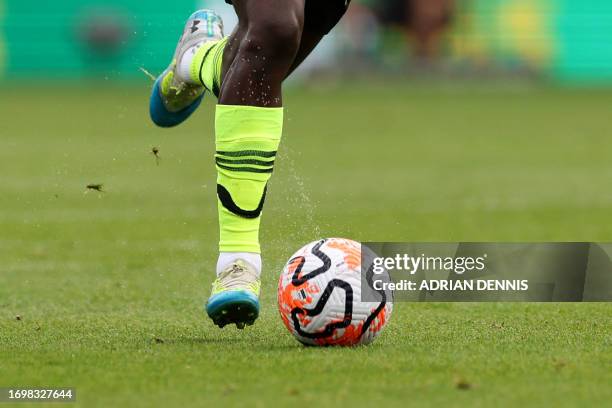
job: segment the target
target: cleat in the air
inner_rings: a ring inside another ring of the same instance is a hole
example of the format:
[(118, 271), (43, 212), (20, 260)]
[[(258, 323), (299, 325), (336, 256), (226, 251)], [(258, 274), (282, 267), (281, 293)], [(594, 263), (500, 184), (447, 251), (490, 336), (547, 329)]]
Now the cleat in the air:
[(170, 65), (156, 80), (151, 94), (149, 111), (151, 119), (156, 125), (166, 128), (177, 126), (189, 118), (201, 104), (206, 88), (200, 84), (192, 84), (180, 79), (177, 73), (177, 65), (185, 54), (194, 47), (198, 47), (204, 44), (218, 41), (223, 38), (223, 23), (220, 17), (211, 10), (199, 10), (191, 15), (185, 25), (183, 34), (177, 45), (173, 59)]

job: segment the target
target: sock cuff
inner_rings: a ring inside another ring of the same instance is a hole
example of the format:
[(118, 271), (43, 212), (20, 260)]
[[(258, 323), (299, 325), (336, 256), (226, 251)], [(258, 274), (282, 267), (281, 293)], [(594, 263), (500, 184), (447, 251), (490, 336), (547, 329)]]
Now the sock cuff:
[(215, 123), (217, 151), (258, 150), (265, 152), (276, 153), (282, 135), (284, 111), (282, 107), (278, 108), (270, 108), (249, 106), (227, 105), (217, 105)]
[(213, 92), (213, 88), (215, 88), (215, 84), (219, 86), (220, 79), (215, 77), (220, 74), (221, 69), (223, 52), (227, 39), (225, 38), (218, 41), (210, 41), (205, 43), (197, 49), (192, 61), (190, 69), (190, 74), (191, 80), (195, 83), (199, 83), (205, 86), (209, 91)]

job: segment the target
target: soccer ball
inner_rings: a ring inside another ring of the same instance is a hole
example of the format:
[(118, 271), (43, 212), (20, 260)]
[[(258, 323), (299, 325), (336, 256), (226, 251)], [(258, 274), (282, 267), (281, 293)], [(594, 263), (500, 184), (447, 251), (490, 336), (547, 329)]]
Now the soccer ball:
[[(281, 317), (288, 330), (303, 344), (325, 346), (331, 345), (348, 346), (369, 344), (380, 334), (391, 316), (393, 307), (390, 293), (378, 292), (379, 298), (377, 302), (362, 302), (362, 246), (355, 241), (334, 238), (321, 240), (307, 245), (301, 249), (289, 260), (280, 277), (278, 289), (278, 304)], [(373, 259), (373, 252), (364, 246), (364, 259)]]

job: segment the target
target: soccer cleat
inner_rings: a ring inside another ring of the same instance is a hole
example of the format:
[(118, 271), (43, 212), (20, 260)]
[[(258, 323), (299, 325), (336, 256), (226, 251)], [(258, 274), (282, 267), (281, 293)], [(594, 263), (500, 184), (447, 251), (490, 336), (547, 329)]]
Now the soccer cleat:
[(214, 323), (221, 328), (229, 324), (236, 324), (238, 329), (242, 329), (247, 325), (253, 325), (259, 314), (259, 306), (260, 280), (254, 268), (248, 263), (242, 260), (237, 260), (229, 265), (213, 283), (211, 296), (208, 301), (206, 307), (207, 313)]
[(158, 77), (155, 82), (150, 100), (150, 117), (155, 124), (161, 127), (173, 127), (183, 122), (198, 108), (205, 94), (205, 87), (199, 84), (190, 84), (183, 81), (177, 75), (177, 65), (187, 51), (193, 47), (213, 41), (217, 41), (223, 38), (223, 24), (221, 18), (211, 10), (201, 10), (192, 14), (187, 21), (183, 34), (178, 44), (171, 65)]

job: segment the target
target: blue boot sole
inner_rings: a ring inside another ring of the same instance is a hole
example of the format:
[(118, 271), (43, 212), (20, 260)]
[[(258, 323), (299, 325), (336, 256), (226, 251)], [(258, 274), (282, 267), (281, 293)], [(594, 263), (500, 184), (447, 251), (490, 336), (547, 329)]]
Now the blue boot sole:
[(153, 122), (159, 127), (168, 128), (176, 126), (180, 124), (190, 117), (192, 113), (196, 111), (204, 98), (204, 94), (203, 94), (191, 104), (185, 108), (177, 112), (168, 111), (164, 105), (160, 89), (160, 84), (162, 79), (161, 75), (155, 82), (150, 99), (150, 116)]
[(213, 320), (214, 324), (222, 328), (229, 324), (235, 324), (239, 329), (243, 329), (247, 325), (253, 325), (259, 314), (259, 302), (256, 296), (248, 292), (240, 291), (224, 292), (210, 298), (206, 306), (206, 310), (209, 317)]

